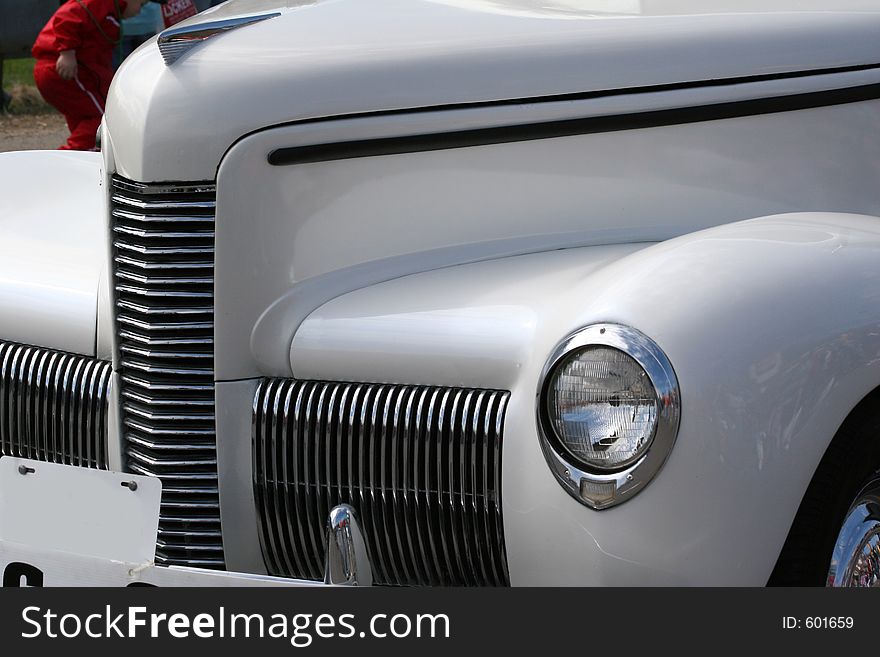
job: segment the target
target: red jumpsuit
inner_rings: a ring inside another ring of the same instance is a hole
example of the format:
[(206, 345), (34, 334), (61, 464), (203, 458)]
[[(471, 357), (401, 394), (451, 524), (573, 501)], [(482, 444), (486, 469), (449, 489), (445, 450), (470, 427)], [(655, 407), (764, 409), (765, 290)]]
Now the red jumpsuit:
[[(61, 149), (80, 150), (94, 150), (97, 130), (103, 114), (106, 98), (113, 75), (112, 60), (113, 49), (120, 40), (121, 14), (126, 6), (125, 0), (68, 0), (58, 9), (39, 34), (31, 52), (36, 59), (34, 71), (35, 82), (42, 96), (65, 116), (71, 135)], [(77, 74), (73, 80), (64, 80), (55, 69), (59, 53), (66, 50), (75, 50), (77, 62)]]

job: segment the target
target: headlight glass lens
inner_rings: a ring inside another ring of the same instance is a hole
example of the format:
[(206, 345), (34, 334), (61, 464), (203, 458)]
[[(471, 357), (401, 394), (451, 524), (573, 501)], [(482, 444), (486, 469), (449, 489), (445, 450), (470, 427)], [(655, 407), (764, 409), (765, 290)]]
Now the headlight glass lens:
[(638, 362), (620, 350), (606, 346), (594, 345), (573, 352), (558, 366), (549, 387), (547, 397), (549, 418), (561, 445), (578, 461), (600, 471), (611, 471), (622, 468), (638, 460), (649, 448), (654, 435), (658, 416), (658, 402), (656, 392), (648, 375)]

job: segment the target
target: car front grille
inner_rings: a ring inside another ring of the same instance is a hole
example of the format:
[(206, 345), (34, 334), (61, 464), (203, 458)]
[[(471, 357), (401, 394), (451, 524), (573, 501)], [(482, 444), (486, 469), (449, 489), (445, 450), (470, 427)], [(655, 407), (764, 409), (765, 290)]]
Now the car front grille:
[(107, 442), (107, 415), (112, 371), (110, 362), (32, 346), (0, 341), (0, 456), (14, 456), (55, 463), (101, 469), (108, 469)]
[(123, 429), (127, 468), (132, 472), (161, 478), (163, 490), (156, 556), (156, 563), (221, 568), (225, 566), (221, 534), (216, 447), (214, 393), (213, 305), (215, 188), (213, 183), (157, 184), (136, 183), (114, 176), (111, 197), (117, 342)]
[(287, 379), (263, 379), (255, 396), (253, 428), (253, 472), (263, 555), (270, 574), (316, 580), (323, 578), (327, 519), (333, 506), (346, 503), (355, 509), (366, 542), (375, 583), (389, 585), (509, 585), (501, 515), (501, 467), (502, 429), (509, 393), (501, 391), (416, 386), (299, 381)]

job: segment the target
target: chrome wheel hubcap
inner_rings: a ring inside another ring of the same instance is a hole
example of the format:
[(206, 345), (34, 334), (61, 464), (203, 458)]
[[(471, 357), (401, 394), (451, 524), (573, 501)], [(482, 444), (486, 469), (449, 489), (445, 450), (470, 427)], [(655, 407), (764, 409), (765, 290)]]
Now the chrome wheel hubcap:
[(843, 587), (865, 587), (880, 586), (880, 472), (860, 492), (849, 509), (835, 544), (826, 582), (828, 586)]

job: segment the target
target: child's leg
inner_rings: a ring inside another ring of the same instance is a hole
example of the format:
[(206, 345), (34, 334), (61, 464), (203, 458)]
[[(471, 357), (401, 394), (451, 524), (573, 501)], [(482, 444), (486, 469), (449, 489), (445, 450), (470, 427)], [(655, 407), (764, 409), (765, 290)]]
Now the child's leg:
[[(90, 116), (81, 118), (70, 127), (71, 134), (65, 145), (60, 147), (61, 150), (94, 150), (96, 143), (96, 134), (101, 122), (101, 116)], [(68, 125), (71, 126), (71, 121), (68, 119)]]
[(79, 79), (65, 80), (58, 75), (53, 61), (40, 59), (35, 65), (34, 76), (37, 86), (43, 98), (65, 116), (71, 135), (62, 149), (81, 150), (92, 150), (95, 146), (95, 135), (103, 113), (103, 108), (98, 95), (94, 91), (90, 91)]

